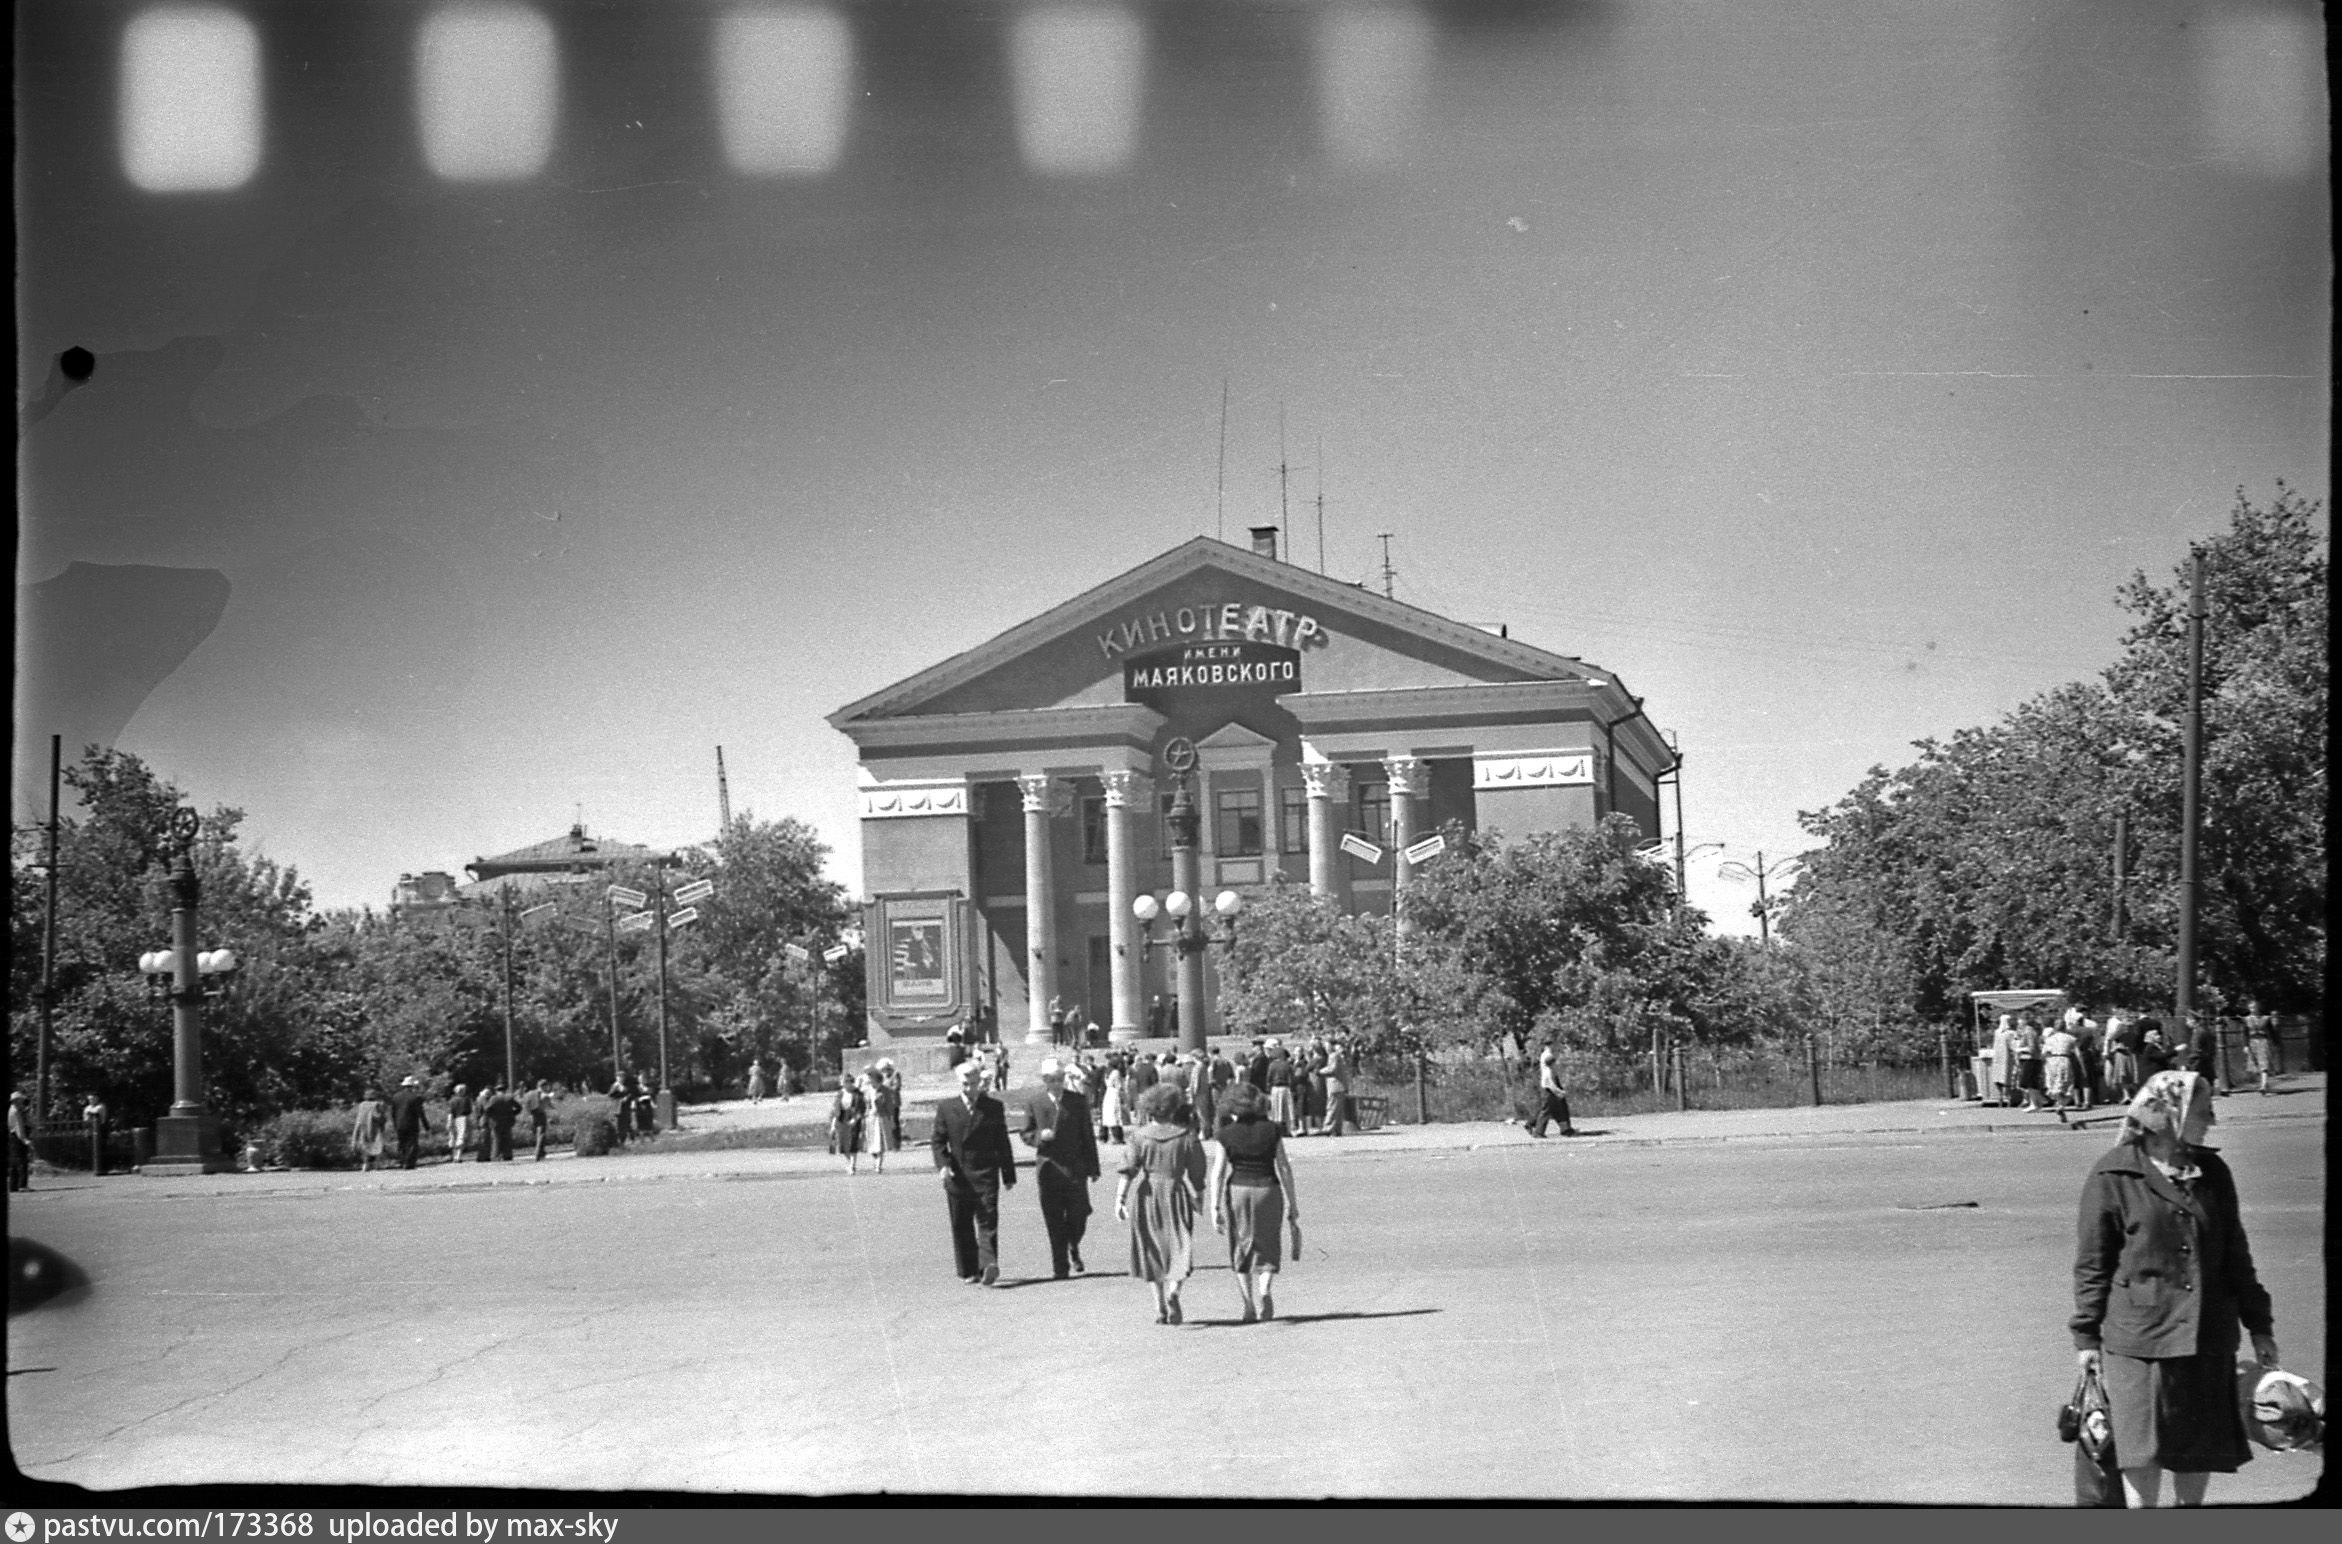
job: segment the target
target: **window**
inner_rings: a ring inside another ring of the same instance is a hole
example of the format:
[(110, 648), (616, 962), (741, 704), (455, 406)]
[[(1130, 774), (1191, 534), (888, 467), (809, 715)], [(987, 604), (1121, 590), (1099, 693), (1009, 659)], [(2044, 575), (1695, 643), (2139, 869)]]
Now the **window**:
[(1280, 852), (1284, 854), (1307, 853), (1309, 841), (1308, 821), (1309, 801), (1306, 786), (1294, 785), (1280, 788), (1281, 835)]
[(1108, 863), (1108, 856), (1105, 801), (1102, 795), (1085, 797), (1080, 802), (1083, 862), (1088, 865), (1099, 866)]
[(1387, 846), (1390, 830), (1390, 786), (1387, 781), (1360, 782), (1356, 787), (1356, 827), (1372, 841)]
[(1263, 797), (1259, 789), (1233, 789), (1219, 791), (1216, 796), (1215, 855), (1222, 858), (1256, 856), (1263, 852)]

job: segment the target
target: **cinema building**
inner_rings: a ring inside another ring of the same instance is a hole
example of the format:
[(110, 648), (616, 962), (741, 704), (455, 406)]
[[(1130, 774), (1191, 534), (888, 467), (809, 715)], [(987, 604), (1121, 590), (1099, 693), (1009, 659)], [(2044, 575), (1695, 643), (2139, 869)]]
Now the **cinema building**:
[(1126, 1040), (1163, 1032), (1175, 972), (1167, 949), (1144, 950), (1132, 899), (1172, 888), (1165, 747), (1192, 741), (1202, 896), (1262, 885), (1278, 874), (1356, 910), (1387, 911), (1414, 871), (1404, 850), (1452, 820), (1514, 839), (1623, 813), (1658, 835), (1658, 784), (1675, 758), (1639, 703), (1609, 671), (1277, 561), (1272, 527), (1249, 550), (1199, 537), (828, 717), (857, 747), (872, 1050), (922, 1064), (953, 1026), (977, 1037), (1046, 1042), (1052, 1001)]

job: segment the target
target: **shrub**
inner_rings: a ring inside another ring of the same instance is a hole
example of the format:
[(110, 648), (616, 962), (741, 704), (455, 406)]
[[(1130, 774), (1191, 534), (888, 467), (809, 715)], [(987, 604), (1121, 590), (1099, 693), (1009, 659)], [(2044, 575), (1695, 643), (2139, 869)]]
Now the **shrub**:
[(608, 1155), (618, 1147), (614, 1106), (607, 1099), (593, 1098), (581, 1101), (575, 1106), (564, 1105), (556, 1109), (555, 1130), (565, 1123), (568, 1127), (575, 1153), (579, 1158)]
[(335, 1169), (355, 1167), (358, 1160), (351, 1140), (355, 1117), (354, 1109), (333, 1110), (298, 1110), (281, 1113), (264, 1124), (254, 1138), (261, 1150), (262, 1165), (301, 1169)]

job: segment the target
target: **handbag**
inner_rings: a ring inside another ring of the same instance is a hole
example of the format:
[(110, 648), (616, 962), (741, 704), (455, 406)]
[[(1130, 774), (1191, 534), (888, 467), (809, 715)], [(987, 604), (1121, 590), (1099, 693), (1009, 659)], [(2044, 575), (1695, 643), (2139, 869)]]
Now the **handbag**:
[(2113, 1443), (2110, 1409), (2100, 1371), (2094, 1364), (2080, 1371), (2072, 1393), (2057, 1414), (2057, 1428), (2061, 1440), (2075, 1445), (2074, 1481), (2077, 1507), (2123, 1507), (2126, 1503)]
[(2287, 1371), (2242, 1362), (2237, 1366), (2237, 1389), (2246, 1431), (2251, 1441), (2272, 1451), (2322, 1451), (2325, 1425), (2325, 1395), (2320, 1385)]

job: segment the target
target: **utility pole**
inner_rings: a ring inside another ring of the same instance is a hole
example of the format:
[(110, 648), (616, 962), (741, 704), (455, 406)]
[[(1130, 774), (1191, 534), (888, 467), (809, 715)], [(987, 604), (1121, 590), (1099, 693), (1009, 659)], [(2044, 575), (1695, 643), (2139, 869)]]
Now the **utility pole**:
[(616, 941), (615, 898), (605, 891), (605, 913), (610, 1011), (612, 1034), (614, 1083), (622, 1079), (625, 1074), (621, 1036)]
[(718, 778), (720, 823), (722, 831), (728, 831), (732, 820), (722, 747), (716, 746), (716, 758)]
[(46, 857), (44, 935), (36, 1057), (34, 1122), (49, 1120), (49, 1065), (53, 1031), (54, 977), (58, 896), (59, 830), (59, 794), (61, 774), (61, 735), (53, 734), (50, 779), (50, 813), (46, 842)]
[(2203, 556), (2200, 549), (2191, 554), (2187, 643), (2186, 709), (2183, 724), (2183, 795), (2177, 961), (2176, 1010), (2183, 1023), (2195, 1009), (2199, 888), (2198, 857), (2203, 746), (2202, 683), (2205, 626), (2207, 618)]
[(1377, 533), (1377, 538), (1382, 544), (1382, 574), (1383, 592), (1386, 598), (1392, 598), (1394, 572), (1391, 565), (1389, 544), (1393, 533)]
[(1668, 731), (1667, 742), (1674, 762), (1669, 771), (1674, 786), (1675, 806), (1675, 826), (1674, 839), (1678, 903), (1687, 895), (1687, 871), (1681, 777), (1682, 757), (1674, 732)]
[(663, 860), (654, 864), (654, 916), (653, 929), (656, 935), (658, 981), (657, 994), (659, 1037), (659, 1092), (657, 1096), (658, 1118), (662, 1129), (671, 1131), (674, 1127), (674, 1098), (669, 1077), (668, 1048), (669, 1042), (667, 1000), (668, 970), (666, 895)]
[(518, 1088), (514, 1024), (513, 938), (515, 923), (513, 905), (513, 893), (508, 879), (500, 893), (502, 914), (504, 1009), (503, 1013), (506, 1057), (506, 1087), (517, 1094)]

